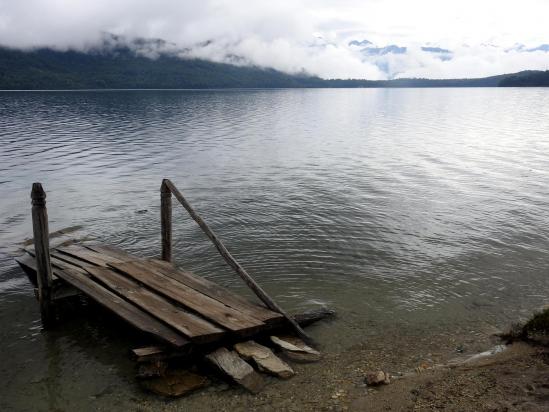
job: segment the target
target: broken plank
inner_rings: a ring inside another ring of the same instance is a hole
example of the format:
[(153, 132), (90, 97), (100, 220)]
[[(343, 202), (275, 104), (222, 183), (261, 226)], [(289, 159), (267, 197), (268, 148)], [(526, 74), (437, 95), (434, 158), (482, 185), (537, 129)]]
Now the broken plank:
[[(57, 237), (52, 237), (52, 235), (50, 235), (49, 245), (51, 249), (62, 246), (74, 243), (77, 241), (75, 238), (67, 235), (61, 235)], [(23, 249), (27, 252), (34, 254), (35, 249), (33, 243), (24, 247)]]
[(245, 332), (264, 326), (265, 324), (259, 320), (231, 308), (223, 304), (216, 300), (204, 295), (176, 280), (162, 274), (157, 271), (145, 262), (133, 261), (135, 262), (115, 263), (110, 265), (116, 269), (151, 288), (157, 292), (162, 294), (199, 313), (206, 318), (232, 331)]
[[(30, 251), (26, 251), (27, 253), (19, 261), (16, 257), (16, 261), (22, 266), (24, 271), (30, 276), (36, 276), (36, 269), (37, 271), (36, 263), (35, 254), (34, 250)], [(56, 275), (52, 273), (52, 282), (59, 281)], [(50, 256), (50, 262), (53, 266), (54, 259)], [(29, 275), (29, 272), (32, 272), (32, 275)], [(25, 264), (27, 268), (23, 267)], [(57, 267), (61, 267), (58, 264)], [(34, 283), (31, 278), (31, 282)]]
[(35, 258), (27, 253), (26, 253), (21, 256), (16, 257), (15, 259), (27, 276), (32, 285), (36, 287), (37, 285), (37, 270)]
[(60, 252), (55, 249), (52, 249), (50, 253), (51, 253), (51, 256), (56, 258), (57, 259), (65, 262), (72, 265), (72, 266), (77, 267), (83, 269), (86, 267), (92, 266), (96, 266), (96, 265), (84, 260), (65, 254)]
[(87, 270), (93, 277), (104, 284), (110, 289), (129, 300), (146, 312), (169, 325), (189, 338), (194, 342), (210, 342), (219, 338), (225, 331), (203, 319), (176, 306), (168, 301), (164, 298), (153, 293), (137, 284), (136, 282), (108, 268), (90, 267)]
[(283, 315), (253, 303), (214, 283), (191, 273), (174, 268), (169, 262), (161, 261), (154, 259), (150, 259), (146, 261), (163, 274), (184, 284), (240, 312), (248, 315), (266, 323), (276, 323), (284, 321)]
[(283, 379), (289, 379), (296, 374), (290, 366), (275, 355), (270, 349), (251, 340), (250, 341), (237, 343), (234, 347), (238, 354), (246, 360), (253, 360), (258, 367), (259, 370), (265, 372)]
[(178, 349), (168, 348), (164, 346), (155, 346), (150, 346), (133, 349), (132, 352), (136, 359), (138, 363), (147, 362), (152, 362), (161, 360), (165, 360), (175, 358), (179, 358), (188, 356), (191, 352), (190, 347), (184, 348), (182, 350)]
[(177, 347), (182, 347), (189, 344), (189, 340), (177, 333), (134, 305), (126, 301), (91, 279), (80, 273), (70, 269), (62, 270), (54, 269), (55, 274), (73, 286), (87, 295), (96, 302), (110, 310), (133, 326), (158, 338)]
[[(70, 256), (64, 255), (59, 253), (54, 250), (50, 250), (50, 260), (52, 265), (62, 269), (70, 268), (82, 273), (86, 273), (84, 269), (86, 266), (90, 266), (87, 263), (77, 259), (71, 258)], [(32, 251), (27, 251), (32, 257), (35, 252)], [(54, 276), (53, 280), (57, 279)]]
[(59, 247), (55, 250), (64, 254), (72, 256), (90, 263), (97, 266), (107, 267), (109, 263), (114, 263), (123, 262), (120, 259), (113, 257), (100, 254), (80, 245), (71, 245), (69, 246)]
[(237, 383), (254, 394), (259, 392), (264, 387), (265, 383), (263, 379), (248, 363), (238, 356), (236, 352), (227, 350), (229, 349), (222, 347), (206, 355), (206, 359), (208, 360), (231, 378)]

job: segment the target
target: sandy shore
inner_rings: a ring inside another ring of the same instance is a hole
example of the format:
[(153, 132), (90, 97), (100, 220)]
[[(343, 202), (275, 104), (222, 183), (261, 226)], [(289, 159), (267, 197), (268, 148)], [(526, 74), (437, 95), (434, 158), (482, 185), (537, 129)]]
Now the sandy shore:
[[(494, 336), (417, 336), (394, 343), (389, 350), (385, 342), (372, 340), (363, 345), (357, 345), (343, 352), (335, 354), (326, 353), (322, 361), (311, 364), (294, 364), (297, 375), (286, 382), (269, 377), (269, 384), (261, 393), (255, 396), (220, 381), (214, 383), (208, 388), (181, 399), (166, 401), (160, 404), (157, 397), (140, 402), (139, 411), (178, 411), (182, 410), (205, 411), (428, 411), (437, 410), (460, 411), (549, 411), (549, 349), (520, 342), (507, 346), (503, 352), (494, 355), (462, 363), (473, 355), (502, 343)], [(370, 370), (384, 369), (397, 377), (391, 384), (378, 387), (368, 387), (364, 382), (365, 373)], [(465, 353), (459, 353), (463, 347)]]

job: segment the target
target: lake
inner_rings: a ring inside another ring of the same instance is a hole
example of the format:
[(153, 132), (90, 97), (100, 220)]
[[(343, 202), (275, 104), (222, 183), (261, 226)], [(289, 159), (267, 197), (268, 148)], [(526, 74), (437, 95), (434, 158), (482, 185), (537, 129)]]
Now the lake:
[[(30, 195), (31, 183), (41, 181), (46, 189), (51, 231), (79, 224), (88, 236), (151, 258), (160, 254), (160, 184), (163, 177), (170, 178), (255, 279), (287, 310), (296, 311), (326, 305), (338, 311), (338, 320), (312, 327), (311, 332), (327, 354), (340, 354), (375, 343), (388, 347), (411, 344), (419, 336), (429, 339), (446, 335), (448, 351), (461, 342), (455, 336), (485, 336), (537, 310), (549, 297), (549, 89), (355, 89), (150, 91), (0, 92), (0, 296), (1, 410), (114, 409), (126, 410), (144, 402), (157, 407), (159, 400), (141, 393), (134, 383), (134, 365), (128, 355), (132, 340), (94, 315), (67, 319), (65, 326), (43, 333), (38, 308), (29, 282), (12, 258), (22, 241), (32, 235)], [(174, 203), (174, 254), (178, 264), (240, 293), (248, 293), (240, 278), (233, 273), (185, 211)], [(418, 353), (430, 350), (412, 346)]]

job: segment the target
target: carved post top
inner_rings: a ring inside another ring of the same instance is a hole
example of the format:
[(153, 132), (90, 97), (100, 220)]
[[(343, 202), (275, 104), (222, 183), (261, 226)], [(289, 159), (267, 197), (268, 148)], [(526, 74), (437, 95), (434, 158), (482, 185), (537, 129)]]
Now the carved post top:
[(42, 187), (41, 183), (33, 183), (31, 194), (32, 204), (35, 206), (44, 206), (46, 203), (46, 194)]
[(161, 192), (161, 196), (171, 196), (171, 192), (167, 184), (167, 182), (170, 180), (166, 179), (163, 179), (162, 182), (160, 190)]

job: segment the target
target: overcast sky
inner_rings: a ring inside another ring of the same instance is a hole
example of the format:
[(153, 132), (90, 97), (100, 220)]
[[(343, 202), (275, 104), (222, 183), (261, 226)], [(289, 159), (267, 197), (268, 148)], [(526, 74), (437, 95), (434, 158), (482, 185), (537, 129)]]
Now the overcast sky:
[[(87, 48), (100, 42), (106, 32), (132, 37), (161, 38), (191, 50), (191, 55), (224, 62), (230, 56), (240, 56), (247, 62), (291, 72), (305, 71), (325, 77), (378, 79), (392, 77), (475, 77), (529, 69), (549, 69), (549, 51), (538, 47), (549, 42), (549, 0), (291, 0), (49, 0), (0, 0), (0, 45), (16, 47), (50, 46), (60, 48)], [(348, 45), (350, 41), (366, 39), (373, 43), (369, 48)], [(389, 52), (382, 50), (387, 45), (406, 47), (406, 51)], [(421, 50), (424, 46), (440, 48), (449, 51), (444, 53)], [(205, 47), (197, 46), (204, 41), (212, 41)]]

